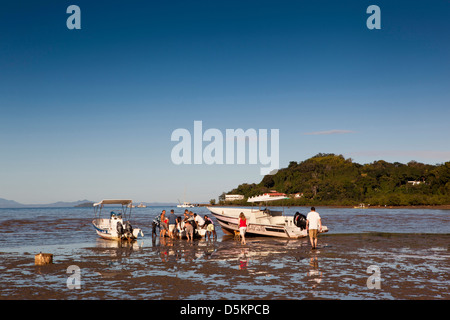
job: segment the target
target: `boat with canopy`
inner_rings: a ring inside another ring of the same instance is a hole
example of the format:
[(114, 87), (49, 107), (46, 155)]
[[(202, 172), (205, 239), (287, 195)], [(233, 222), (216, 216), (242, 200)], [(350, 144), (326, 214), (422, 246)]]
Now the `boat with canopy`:
[[(95, 217), (92, 223), (96, 231), (97, 235), (104, 239), (113, 240), (133, 240), (144, 235), (141, 229), (132, 227), (130, 222), (132, 205), (132, 200), (124, 199), (106, 199), (93, 204)], [(106, 205), (110, 208), (109, 218), (101, 218), (103, 211), (108, 211)]]

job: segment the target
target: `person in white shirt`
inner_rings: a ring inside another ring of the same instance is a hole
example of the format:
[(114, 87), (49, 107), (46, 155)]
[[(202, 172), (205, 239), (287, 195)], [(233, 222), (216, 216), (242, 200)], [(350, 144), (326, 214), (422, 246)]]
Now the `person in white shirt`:
[(194, 215), (194, 220), (196, 223), (197, 224), (197, 228), (199, 228), (199, 229), (203, 227), (205, 223), (205, 221), (201, 216), (196, 214), (195, 212)]
[(321, 218), (319, 214), (315, 211), (315, 207), (312, 207), (310, 212), (307, 215), (307, 221), (306, 228), (308, 231), (312, 248), (314, 250), (317, 246), (317, 241), (318, 241), (317, 237), (318, 233), (322, 230)]

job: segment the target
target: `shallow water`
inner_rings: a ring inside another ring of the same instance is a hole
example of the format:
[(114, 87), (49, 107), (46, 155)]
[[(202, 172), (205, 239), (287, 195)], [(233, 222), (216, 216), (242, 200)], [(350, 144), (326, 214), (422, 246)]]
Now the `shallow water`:
[[(92, 212), (86, 208), (0, 209), (0, 282), (2, 299), (179, 299), (199, 300), (231, 299), (236, 300), (261, 299), (449, 299), (450, 244), (450, 212), (445, 210), (402, 209), (347, 209), (317, 208), (330, 232), (319, 237), (319, 249), (311, 250), (307, 239), (292, 240), (257, 237), (249, 238), (246, 246), (223, 234), (219, 227), (217, 241), (199, 240), (190, 243), (185, 240), (161, 240), (151, 236), (151, 221), (163, 208), (134, 209), (132, 224), (143, 229), (145, 237), (131, 244), (125, 244), (99, 239), (91, 226)], [(77, 290), (67, 288), (67, 267), (77, 265), (81, 271), (81, 288)], [(34, 265), (34, 255), (41, 251), (54, 254), (54, 264), (40, 267)], [(367, 282), (371, 274), (367, 270), (372, 265), (380, 269), (380, 288), (369, 289)], [(286, 214), (292, 215), (297, 211), (307, 213), (306, 208), (287, 208)], [(195, 213), (208, 214), (207, 208), (195, 208)]]
[[(96, 236), (92, 226), (93, 212), (92, 208), (22, 208), (18, 209), (0, 209), (0, 251), (32, 246), (67, 245), (95, 241)], [(450, 234), (450, 210), (420, 209), (357, 209), (335, 208), (316, 208), (322, 218), (323, 224), (327, 226), (332, 234), (374, 232), (397, 233), (417, 233)], [(151, 207), (133, 209), (131, 221), (133, 225), (142, 229), (145, 235), (151, 235), (151, 222), (164, 208), (168, 213), (172, 207)], [(297, 210), (306, 215), (310, 208), (300, 207), (284, 208), (286, 215), (294, 215)], [(206, 207), (198, 207), (193, 210), (202, 216), (206, 214), (212, 217)], [(216, 229), (220, 240), (223, 234), (218, 225)], [(176, 214), (181, 215), (183, 210), (175, 207)], [(148, 241), (149, 237), (144, 237), (144, 242)]]

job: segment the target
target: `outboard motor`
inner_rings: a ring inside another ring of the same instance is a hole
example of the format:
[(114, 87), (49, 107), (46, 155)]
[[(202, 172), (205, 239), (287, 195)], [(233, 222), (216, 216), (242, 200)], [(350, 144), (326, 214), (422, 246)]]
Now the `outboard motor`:
[(152, 225), (152, 235), (156, 236), (156, 228), (159, 228), (160, 230), (160, 216), (158, 216), (153, 220)]
[(118, 220), (116, 227), (117, 233), (119, 238), (121, 238), (124, 232), (124, 229), (122, 223), (119, 221)]
[(306, 229), (306, 225), (307, 219), (306, 221), (306, 216), (298, 212), (296, 212), (293, 219), (294, 220), (294, 224), (302, 230)]
[(197, 226), (196, 222), (194, 220), (190, 220), (190, 224), (192, 225), (193, 229), (193, 237), (196, 237), (197, 233), (198, 233)]
[(132, 236), (133, 234), (133, 229), (129, 221), (126, 221), (124, 225), (124, 230), (127, 235)]
[(125, 233), (125, 237), (129, 240), (133, 239), (133, 227), (132, 227), (130, 222), (129, 221), (125, 221), (124, 229)]
[(156, 222), (154, 220), (152, 223), (152, 236), (156, 236), (156, 229), (158, 226)]

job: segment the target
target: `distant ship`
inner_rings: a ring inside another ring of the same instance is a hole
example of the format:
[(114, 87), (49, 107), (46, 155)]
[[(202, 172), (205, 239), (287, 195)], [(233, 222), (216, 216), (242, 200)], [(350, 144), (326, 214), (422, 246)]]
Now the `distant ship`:
[(181, 203), (177, 205), (177, 207), (182, 208), (190, 208), (194, 207), (194, 205), (188, 202), (183, 202), (183, 204), (181, 204)]
[[(186, 202), (184, 201), (182, 205), (180, 201), (178, 198), (179, 205), (178, 203), (177, 207), (182, 208), (190, 208), (194, 207), (194, 205), (188, 202)], [(184, 200), (186, 197), (186, 189), (185, 187), (184, 194)]]
[(142, 202), (136, 207), (139, 208), (146, 208), (147, 206), (142, 203)]

